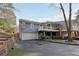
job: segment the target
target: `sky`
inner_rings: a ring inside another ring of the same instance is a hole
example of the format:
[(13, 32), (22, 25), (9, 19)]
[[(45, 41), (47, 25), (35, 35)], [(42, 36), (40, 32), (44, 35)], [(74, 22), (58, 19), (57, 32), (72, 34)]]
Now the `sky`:
[[(15, 10), (14, 10), (16, 17), (17, 21), (15, 22), (18, 24), (19, 19), (23, 19), (35, 21), (41, 22), (48, 21), (63, 21), (63, 17), (62, 12), (60, 8), (59, 4), (56, 3), (51, 5), (48, 3), (14, 3), (13, 6), (17, 9)], [(72, 19), (75, 19), (76, 14), (75, 14), (79, 8), (79, 4), (72, 4)], [(68, 11), (69, 13), (68, 8), (68, 4), (64, 3), (66, 4), (63, 4), (66, 14), (66, 15), (68, 19)]]

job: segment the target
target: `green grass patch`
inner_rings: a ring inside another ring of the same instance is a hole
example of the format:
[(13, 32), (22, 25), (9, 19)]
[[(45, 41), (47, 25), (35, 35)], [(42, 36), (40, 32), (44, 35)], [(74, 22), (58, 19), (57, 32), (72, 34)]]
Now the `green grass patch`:
[(8, 56), (21, 56), (28, 53), (28, 51), (22, 49), (16, 48), (17, 49), (11, 50), (8, 54)]

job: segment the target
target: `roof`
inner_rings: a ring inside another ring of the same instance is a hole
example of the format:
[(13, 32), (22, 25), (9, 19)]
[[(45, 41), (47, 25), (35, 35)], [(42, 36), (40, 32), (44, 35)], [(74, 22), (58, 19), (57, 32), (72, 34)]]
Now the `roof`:
[(48, 24), (46, 23), (54, 24), (58, 24), (60, 23), (49, 21), (45, 21), (47, 22), (43, 22), (40, 24)]
[(25, 19), (20, 19), (19, 22), (27, 22), (31, 23), (40, 24), (40, 22), (33, 21)]
[[(52, 21), (40, 22), (33, 21), (26, 19), (21, 19), (18, 21), (22, 22), (22, 21), (31, 23), (40, 24), (44, 24), (48, 23), (53, 24), (58, 24), (62, 25), (63, 29), (66, 29), (66, 25), (64, 21), (60, 21), (52, 22)], [(77, 22), (73, 19), (72, 22), (72, 24)]]

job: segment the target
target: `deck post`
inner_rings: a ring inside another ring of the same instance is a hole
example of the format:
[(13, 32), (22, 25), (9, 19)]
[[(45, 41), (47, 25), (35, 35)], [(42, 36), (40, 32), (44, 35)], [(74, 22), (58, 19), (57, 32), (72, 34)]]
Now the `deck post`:
[(45, 37), (45, 32), (43, 32), (43, 36)]
[(50, 32), (50, 36), (52, 40), (52, 32)]
[(76, 30), (76, 35), (78, 38), (78, 32)]
[(60, 32), (60, 37), (62, 37), (62, 34), (60, 30), (59, 34)]

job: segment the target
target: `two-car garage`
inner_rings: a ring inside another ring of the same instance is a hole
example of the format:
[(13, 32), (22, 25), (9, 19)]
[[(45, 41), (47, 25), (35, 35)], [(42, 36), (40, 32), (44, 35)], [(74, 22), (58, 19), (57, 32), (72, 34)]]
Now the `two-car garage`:
[(26, 33), (21, 33), (21, 40), (29, 40), (38, 39), (38, 33), (36, 32), (28, 32)]

